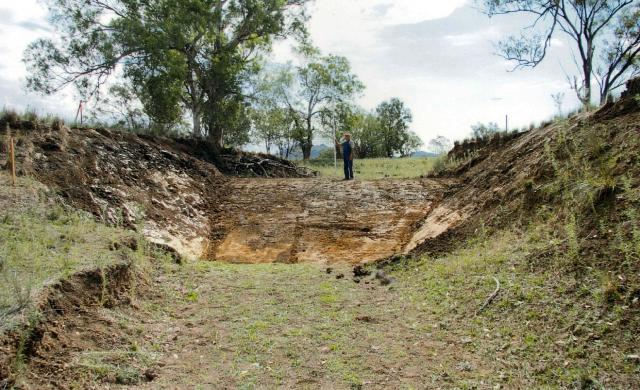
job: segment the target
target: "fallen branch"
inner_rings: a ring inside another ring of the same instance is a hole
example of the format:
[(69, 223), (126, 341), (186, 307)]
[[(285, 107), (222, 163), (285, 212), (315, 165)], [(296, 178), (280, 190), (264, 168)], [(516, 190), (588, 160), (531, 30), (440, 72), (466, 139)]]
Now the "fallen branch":
[(492, 303), (499, 293), (501, 288), (501, 286), (499, 280), (495, 277), (493, 278), (496, 284), (496, 288), (494, 292), (490, 295), (481, 307), (476, 314), (480, 314), (481, 313)]

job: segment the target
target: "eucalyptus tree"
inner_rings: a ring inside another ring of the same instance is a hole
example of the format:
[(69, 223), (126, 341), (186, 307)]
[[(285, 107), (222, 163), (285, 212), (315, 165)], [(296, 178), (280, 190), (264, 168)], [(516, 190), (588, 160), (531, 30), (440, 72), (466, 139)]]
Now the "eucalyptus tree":
[(393, 157), (395, 153), (403, 154), (403, 148), (404, 144), (407, 140), (407, 134), (409, 125), (412, 121), (412, 114), (409, 108), (405, 106), (404, 102), (397, 98), (392, 98), (390, 101), (381, 103), (376, 109), (378, 121), (380, 127), (381, 145), (383, 149), (385, 157)]
[(359, 112), (356, 118), (355, 125), (351, 130), (353, 140), (358, 158), (368, 158), (381, 157), (385, 156), (384, 147), (384, 141), (379, 120), (375, 113), (367, 112)]
[(443, 136), (439, 135), (437, 137), (429, 141), (428, 145), (431, 152), (439, 156), (447, 153), (451, 149), (453, 145), (451, 141), (447, 138)]
[(263, 65), (261, 71), (253, 84), (254, 90), (252, 96), (251, 114), (252, 126), (252, 133), (254, 140), (264, 143), (267, 153), (271, 153), (272, 147), (277, 147), (280, 156), (287, 159), (297, 145), (299, 120), (298, 115), (290, 109), (286, 101), (287, 93), (293, 82), (293, 72), (289, 64), (275, 64), (269, 63)]
[(114, 73), (120, 73), (132, 86), (149, 116), (159, 122), (168, 122), (183, 114), (183, 108), (191, 112), (193, 121), (193, 135), (208, 137), (217, 148), (222, 146), (225, 127), (247, 126), (238, 120), (246, 108), (243, 84), (248, 74), (257, 70), (256, 59), (259, 53), (269, 50), (274, 39), (282, 38), (299, 33), (304, 34), (305, 4), (308, 0), (44, 0), (49, 7), (52, 23), (58, 31), (55, 38), (37, 40), (28, 47), (24, 56), (29, 72), (27, 83), (30, 89), (50, 94), (56, 92), (69, 85), (75, 86), (84, 98), (95, 96)]
[(345, 57), (333, 55), (321, 56), (317, 49), (305, 47), (301, 50), (304, 56), (304, 63), (297, 67), (281, 90), (282, 98), (291, 114), (296, 128), (297, 141), (300, 147), (305, 161), (310, 158), (314, 138), (322, 128), (321, 117), (327, 115), (327, 111), (333, 109), (342, 102), (350, 101), (364, 90), (364, 85), (352, 71), (349, 61)]
[(401, 152), (402, 157), (410, 157), (416, 152), (417, 152), (420, 147), (424, 145), (423, 141), (418, 134), (413, 131), (408, 131), (404, 134), (403, 141)]
[(640, 3), (636, 0), (479, 0), (488, 16), (508, 14), (523, 14), (532, 16), (532, 24), (518, 36), (511, 36), (498, 44), (501, 55), (506, 59), (515, 62), (516, 67), (536, 67), (545, 59), (554, 38), (559, 35), (567, 36), (572, 45), (572, 50), (580, 75), (567, 76), (573, 89), (584, 106), (588, 107), (592, 102), (594, 77), (600, 86), (599, 96), (602, 104), (610, 93), (623, 84), (629, 78), (639, 73), (638, 55), (640, 51)]
[(342, 158), (342, 152), (341, 147), (334, 141), (339, 141), (343, 133), (351, 133), (353, 140), (356, 132), (362, 125), (365, 114), (362, 109), (349, 102), (340, 101), (335, 104), (327, 106), (321, 111), (320, 118), (320, 122), (323, 129), (323, 135), (331, 140), (331, 144), (335, 144), (335, 153), (338, 158)]

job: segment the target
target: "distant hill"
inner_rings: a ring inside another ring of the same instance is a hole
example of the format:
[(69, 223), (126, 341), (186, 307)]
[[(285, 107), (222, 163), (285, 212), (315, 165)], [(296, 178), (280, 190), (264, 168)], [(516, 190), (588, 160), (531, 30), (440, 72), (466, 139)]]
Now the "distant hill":
[[(321, 152), (325, 151), (326, 150), (332, 150), (332, 147), (325, 144), (320, 144), (322, 145), (315, 145), (312, 147), (311, 154), (311, 159), (315, 159), (319, 157)], [(289, 159), (294, 160), (301, 160), (302, 158), (302, 154), (300, 150), (296, 149)]]
[(434, 153), (425, 151), (417, 151), (419, 152), (415, 152), (412, 157), (438, 157), (438, 155)]

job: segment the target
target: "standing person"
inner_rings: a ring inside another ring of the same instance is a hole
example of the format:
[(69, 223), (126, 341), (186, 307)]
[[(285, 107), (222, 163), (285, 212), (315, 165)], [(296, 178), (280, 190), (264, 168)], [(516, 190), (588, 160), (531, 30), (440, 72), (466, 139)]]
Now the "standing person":
[[(345, 180), (354, 180), (353, 168), (354, 148), (354, 144), (351, 140), (351, 135), (348, 133), (344, 133), (343, 137), (344, 141), (341, 143), (342, 149), (342, 154), (344, 165), (344, 170)], [(338, 143), (338, 141), (335, 142)]]

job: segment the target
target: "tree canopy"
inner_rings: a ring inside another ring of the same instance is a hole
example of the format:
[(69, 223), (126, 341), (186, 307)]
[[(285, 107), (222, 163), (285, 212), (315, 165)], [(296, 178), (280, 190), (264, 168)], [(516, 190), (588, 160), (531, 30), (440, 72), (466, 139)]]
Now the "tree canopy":
[(192, 114), (194, 136), (208, 136), (216, 146), (222, 146), (225, 131), (246, 130), (246, 121), (238, 119), (245, 114), (246, 107), (243, 84), (247, 74), (257, 70), (256, 63), (259, 53), (269, 49), (273, 40), (304, 32), (305, 11), (304, 6), (308, 0), (47, 0), (52, 20), (58, 31), (57, 39), (41, 39), (31, 43), (24, 56), (29, 70), (28, 85), (31, 89), (51, 94), (69, 85), (74, 85), (85, 98), (99, 93), (103, 85), (116, 73), (121, 73), (124, 81), (130, 84), (152, 120), (159, 123), (168, 123), (178, 120), (185, 109)]
[(535, 67), (545, 59), (554, 37), (561, 35), (568, 37), (572, 45), (572, 51), (580, 75), (567, 75), (573, 89), (585, 107), (592, 103), (593, 87), (593, 78), (598, 82), (601, 103), (605, 102), (609, 94), (630, 78), (640, 73), (638, 57), (640, 50), (640, 4), (636, 0), (479, 0), (488, 16), (511, 14), (523, 14), (532, 16), (532, 23), (518, 35), (514, 35), (499, 43), (500, 52), (505, 59), (515, 62), (516, 67)]

